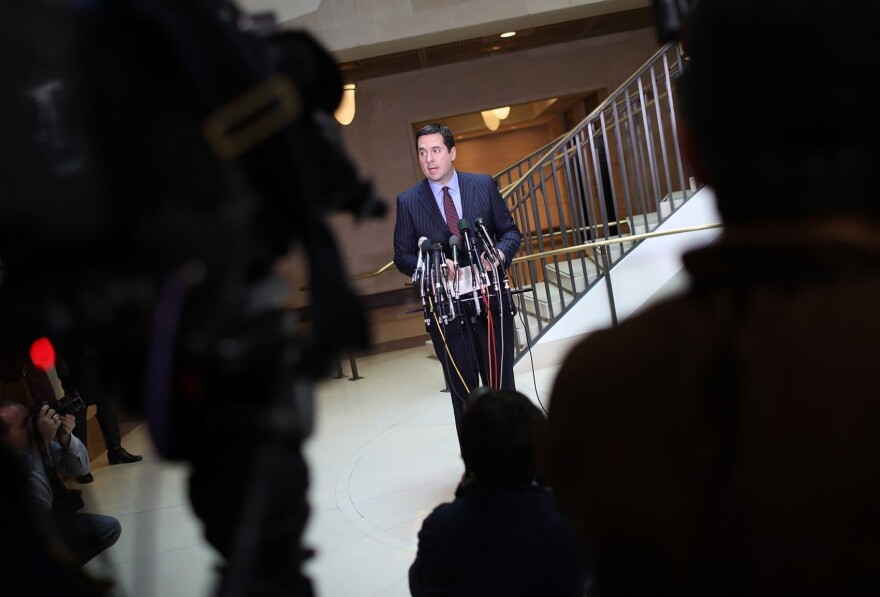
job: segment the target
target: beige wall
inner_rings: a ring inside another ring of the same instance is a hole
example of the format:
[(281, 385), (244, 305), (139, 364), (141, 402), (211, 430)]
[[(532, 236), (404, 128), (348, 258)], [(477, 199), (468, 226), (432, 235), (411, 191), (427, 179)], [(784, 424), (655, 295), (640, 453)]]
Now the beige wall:
[(550, 142), (560, 134), (559, 127), (543, 124), (526, 128), (493, 134), (456, 142), (457, 150), (456, 168), (463, 171), (495, 174), (499, 172)]
[[(358, 84), (356, 117), (352, 124), (343, 128), (343, 137), (350, 154), (364, 177), (372, 181), (378, 196), (385, 199), (389, 214), (382, 220), (357, 223), (350, 216), (338, 215), (331, 218), (349, 274), (378, 269), (391, 260), (396, 195), (422, 178), (414, 150), (413, 123), (428, 120), (443, 121), (444, 116), (575, 93), (606, 89), (612, 92), (659, 48), (652, 28), (532, 50), (363, 81)], [(491, 135), (463, 145), (458, 151), (460, 163), (486, 167), (486, 173), (494, 174), (516, 157), (492, 146)], [(396, 271), (356, 283), (359, 293), (368, 294), (400, 289), (407, 279)], [(507, 162), (500, 168), (494, 158), (504, 153)], [(297, 285), (301, 285), (301, 268), (294, 268)], [(293, 301), (301, 305), (307, 298), (300, 293)]]
[(311, 32), (341, 61), (380, 55), (487, 35), (496, 35), (504, 31), (532, 27), (649, 6), (651, 0), (322, 0), (299, 0), (295, 2), (280, 0), (242, 0), (242, 5), (250, 11), (271, 9), (286, 27), (306, 29)]

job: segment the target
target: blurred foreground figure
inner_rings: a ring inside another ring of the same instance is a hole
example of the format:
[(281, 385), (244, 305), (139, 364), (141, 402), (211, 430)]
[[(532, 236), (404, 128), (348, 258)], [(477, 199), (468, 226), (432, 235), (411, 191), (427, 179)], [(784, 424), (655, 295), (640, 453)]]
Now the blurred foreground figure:
[[(310, 553), (300, 540), (309, 513), (305, 498), (308, 476), (300, 446), (311, 430), (311, 381), (330, 371), (340, 351), (368, 345), (365, 315), (347, 279), (325, 218), (329, 212), (346, 211), (360, 217), (380, 215), (384, 208), (357, 174), (342, 145), (332, 114), (342, 95), (342, 79), (335, 61), (306, 33), (277, 30), (273, 19), (245, 14), (226, 0), (114, 0), (79, 2), (34, 1), (9, 5), (0, 25), (0, 258), (0, 344), (16, 347), (46, 336), (62, 346), (91, 346), (100, 357), (99, 367), (130, 412), (144, 414), (159, 455), (191, 464), (190, 497), (208, 540), (223, 557), (220, 595), (311, 595), (311, 587), (300, 566)], [(277, 261), (298, 245), (308, 261), (312, 305), (310, 333), (301, 332), (287, 306), (290, 292), (274, 272)]]
[(561, 515), (549, 489), (538, 484), (538, 456), (546, 431), (546, 420), (542, 412), (523, 394), (509, 389), (494, 390), (481, 386), (472, 391), (462, 415), (460, 441), (466, 472), (451, 503), (440, 504), (424, 521), (418, 535), (418, 554), (409, 571), (409, 587), (413, 597), (503, 596), (508, 597), (584, 597), (588, 576), (581, 548), (574, 534)]
[(677, 92), (685, 123), (680, 133), (689, 160), (703, 181), (714, 188), (726, 228), (720, 241), (684, 257), (692, 288), (611, 330), (596, 333), (575, 348), (564, 363), (553, 390), (549, 420), (548, 480), (583, 539), (601, 596), (880, 595), (880, 404), (877, 379), (880, 290), (880, 120), (867, 116), (856, 99), (877, 83), (880, 60), (880, 4), (865, 0), (701, 0), (685, 24), (682, 42), (690, 60)]

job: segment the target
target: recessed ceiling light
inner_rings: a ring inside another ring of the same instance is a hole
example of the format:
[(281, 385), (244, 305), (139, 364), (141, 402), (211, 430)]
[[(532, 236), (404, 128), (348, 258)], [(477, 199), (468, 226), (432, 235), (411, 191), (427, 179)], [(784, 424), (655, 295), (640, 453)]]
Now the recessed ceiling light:
[(514, 31), (511, 31), (500, 34), (501, 39), (502, 38), (507, 38), (512, 37), (516, 35), (516, 32)]

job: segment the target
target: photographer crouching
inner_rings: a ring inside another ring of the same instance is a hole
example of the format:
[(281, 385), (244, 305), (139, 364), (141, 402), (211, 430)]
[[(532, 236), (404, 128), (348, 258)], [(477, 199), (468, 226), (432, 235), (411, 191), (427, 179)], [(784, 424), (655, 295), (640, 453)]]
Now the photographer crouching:
[(49, 530), (66, 551), (65, 555), (75, 564), (81, 566), (114, 544), (120, 536), (121, 528), (119, 521), (112, 517), (74, 511), (82, 505), (67, 503), (68, 494), (58, 476), (86, 475), (89, 471), (89, 460), (87, 450), (83, 443), (72, 434), (75, 424), (74, 413), (64, 410), (64, 401), (60, 406), (62, 414), (46, 403), (35, 403), (30, 412), (22, 403), (3, 399), (0, 404), (0, 440), (18, 457), (26, 475), (35, 509), (45, 513)]

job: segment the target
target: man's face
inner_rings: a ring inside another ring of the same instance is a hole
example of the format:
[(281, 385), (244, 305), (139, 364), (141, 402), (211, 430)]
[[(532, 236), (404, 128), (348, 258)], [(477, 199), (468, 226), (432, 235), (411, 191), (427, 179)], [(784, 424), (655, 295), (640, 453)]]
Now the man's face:
[(440, 133), (428, 134), (418, 138), (418, 154), (421, 167), (426, 177), (434, 183), (445, 184), (451, 180), (453, 172), (453, 162), (456, 156), (456, 147), (448, 150)]
[(29, 443), (28, 416), (27, 409), (23, 406), (17, 405), (0, 408), (0, 421), (2, 421), (5, 427), (5, 434), (2, 439), (9, 449), (16, 453), (23, 453), (27, 451)]

